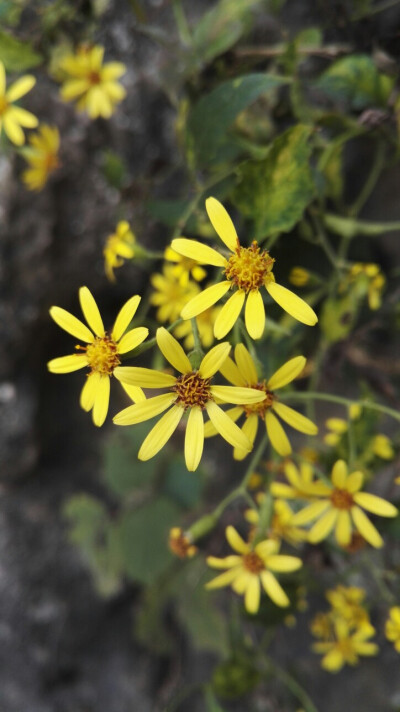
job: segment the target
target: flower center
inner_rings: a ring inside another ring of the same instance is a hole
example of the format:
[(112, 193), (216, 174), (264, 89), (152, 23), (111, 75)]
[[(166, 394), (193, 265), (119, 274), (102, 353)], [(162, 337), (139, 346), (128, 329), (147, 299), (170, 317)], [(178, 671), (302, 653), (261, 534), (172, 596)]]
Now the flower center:
[(265, 565), (263, 561), (260, 556), (254, 552), (249, 552), (251, 553), (245, 554), (242, 558), (244, 567), (251, 573), (256, 574), (260, 573), (263, 570), (265, 570)]
[(88, 80), (91, 85), (98, 85), (101, 81), (100, 73), (97, 71), (91, 70), (88, 76)]
[(250, 247), (246, 248), (238, 245), (234, 254), (229, 258), (225, 273), (227, 279), (233, 282), (238, 288), (248, 292), (261, 287), (269, 276), (273, 280), (272, 269), (274, 260), (265, 249), (262, 252), (256, 241), (253, 241)]
[(45, 164), (45, 169), (49, 172), (53, 171), (54, 170), (58, 167), (59, 163), (57, 154), (50, 152), (45, 156), (44, 166)]
[(331, 501), (333, 506), (338, 509), (349, 510), (353, 505), (353, 498), (351, 494), (347, 490), (335, 488), (332, 492), (330, 496)]
[(265, 380), (254, 385), (252, 383), (251, 387), (258, 390), (265, 392), (265, 399), (260, 402), (248, 405), (244, 405), (243, 408), (245, 412), (246, 418), (253, 414), (259, 415), (260, 418), (264, 419), (267, 411), (272, 405), (275, 398), (274, 393), (268, 390)]
[(92, 373), (98, 373), (102, 375), (111, 375), (116, 367), (121, 363), (118, 355), (116, 342), (111, 338), (106, 333), (104, 337), (96, 337), (94, 341), (85, 347), (80, 346), (75, 348), (86, 351), (86, 357)]
[(198, 372), (194, 371), (188, 374), (184, 374), (177, 379), (173, 389), (177, 394), (176, 404), (182, 405), (185, 409), (196, 406), (204, 409), (208, 401), (211, 401), (210, 380), (212, 379), (204, 379), (199, 376)]

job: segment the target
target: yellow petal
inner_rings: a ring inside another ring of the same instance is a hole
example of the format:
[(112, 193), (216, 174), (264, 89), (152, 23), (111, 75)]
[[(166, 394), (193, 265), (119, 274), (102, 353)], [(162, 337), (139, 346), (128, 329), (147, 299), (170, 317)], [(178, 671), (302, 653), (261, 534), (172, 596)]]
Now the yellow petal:
[(246, 589), (245, 594), (245, 600), (244, 598), (245, 607), (248, 613), (254, 614), (258, 611), (259, 607), (260, 599), (260, 582), (258, 576), (254, 575), (251, 576)]
[(199, 407), (193, 407), (190, 411), (187, 423), (186, 429), (184, 450), (186, 466), (189, 471), (195, 471), (199, 465), (203, 451), (204, 443), (204, 423), (202, 411)]
[(259, 289), (250, 291), (247, 297), (245, 312), (245, 320), (246, 328), (252, 339), (259, 339), (263, 336), (265, 325), (265, 310), (263, 300)]
[(140, 303), (141, 297), (137, 295), (134, 295), (123, 305), (117, 316), (111, 335), (115, 341), (119, 341), (119, 340), (128, 327), (134, 316)]
[(16, 101), (26, 94), (32, 89), (36, 82), (35, 76), (30, 75), (25, 75), (12, 84), (6, 93), (6, 98), (8, 103), (12, 103)]
[(235, 528), (230, 524), (225, 531), (226, 537), (229, 544), (233, 550), (240, 554), (247, 554), (249, 551), (249, 545), (245, 543), (241, 536), (238, 533)]
[(223, 205), (216, 199), (211, 197), (207, 199), (205, 204), (208, 216), (215, 230), (220, 238), (228, 248), (230, 250), (234, 252), (238, 246), (239, 242), (236, 230), (230, 217)]
[(152, 429), (145, 439), (139, 451), (138, 456), (140, 460), (145, 461), (156, 455), (163, 447), (173, 434), (184, 414), (184, 408), (174, 405), (171, 409), (164, 414)]
[(85, 342), (90, 343), (94, 341), (94, 337), (91, 331), (82, 322), (67, 311), (59, 307), (55, 306), (50, 308), (50, 315), (59, 326), (73, 336)]
[(236, 555), (229, 555), (229, 556), (222, 558), (212, 556), (208, 556), (206, 560), (207, 564), (208, 565), (214, 568), (220, 569), (236, 567), (241, 564), (241, 557)]
[(110, 380), (109, 376), (101, 376), (96, 388), (95, 393), (92, 415), (93, 423), (100, 428), (103, 424), (107, 415), (109, 405), (110, 387)]
[(156, 336), (158, 346), (166, 359), (176, 370), (183, 374), (191, 373), (193, 369), (189, 360), (182, 347), (176, 339), (164, 328), (160, 327), (157, 331)]
[(143, 391), (140, 387), (126, 384), (120, 381), (121, 385), (127, 394), (130, 399), (135, 403), (147, 400)]
[(4, 130), (8, 137), (11, 142), (18, 146), (22, 146), (25, 141), (25, 136), (20, 126), (17, 122), (13, 117), (11, 111), (9, 111), (3, 115), (3, 122)]
[(351, 535), (352, 529), (350, 513), (346, 510), (341, 510), (343, 511), (339, 511), (335, 532), (336, 540), (340, 546), (346, 546), (350, 543), (351, 539)]
[(212, 248), (207, 245), (203, 244), (198, 241), (184, 238), (177, 238), (172, 241), (171, 246), (177, 253), (191, 259), (195, 260), (204, 264), (220, 267), (226, 266), (227, 262), (226, 258)]
[(294, 318), (302, 323), (311, 326), (315, 325), (318, 320), (318, 318), (312, 308), (302, 299), (296, 295), (290, 290), (272, 281), (266, 285), (266, 288), (271, 297), (288, 313)]
[(331, 477), (333, 485), (339, 489), (345, 488), (347, 476), (347, 466), (344, 460), (338, 460), (334, 465), (332, 471), (332, 475)]
[(267, 594), (275, 604), (281, 607), (286, 607), (289, 605), (290, 601), (275, 577), (271, 572), (267, 571), (262, 571), (260, 575), (261, 581), (265, 591)]
[(275, 401), (273, 405), (273, 410), (287, 423), (292, 427), (297, 430), (308, 435), (316, 435), (318, 432), (318, 427), (309, 419), (288, 406), (282, 403)]
[[(248, 438), (250, 442), (252, 447), (253, 447), (256, 438), (258, 427), (258, 416), (255, 414), (251, 414), (245, 421), (242, 427), (242, 431)], [(233, 456), (235, 460), (242, 460), (247, 456), (248, 452), (237, 447), (234, 449)]]
[[(236, 407), (229, 409), (224, 412), (229, 416), (235, 423), (243, 412), (243, 408), (236, 406)], [(209, 419), (205, 424), (204, 429), (204, 433), (206, 438), (214, 436), (218, 434), (218, 431)]]
[(246, 386), (247, 384), (245, 379), (241, 374), (238, 368), (232, 359), (229, 356), (223, 363), (220, 367), (220, 372), (224, 377), (227, 380), (231, 383), (236, 386)]
[(257, 370), (256, 369), (255, 364), (249, 352), (246, 347), (242, 344), (237, 344), (235, 348), (235, 359), (240, 373), (247, 385), (256, 385), (258, 382)]
[(210, 378), (218, 371), (230, 352), (231, 346), (228, 342), (223, 342), (212, 348), (203, 358), (199, 367), (199, 375), (205, 379)]
[(101, 376), (97, 373), (93, 373), (88, 376), (86, 380), (80, 396), (80, 405), (82, 409), (88, 412), (92, 409), (94, 404), (97, 390), (99, 387)]
[(245, 387), (229, 386), (210, 386), (211, 393), (214, 398), (219, 399), (223, 402), (232, 403), (238, 405), (242, 404), (247, 405), (260, 402), (265, 399), (265, 392), (254, 389)]
[(383, 545), (383, 540), (376, 528), (362, 510), (357, 506), (353, 506), (351, 510), (351, 514), (354, 523), (357, 529), (364, 539), (374, 547), (380, 549)]
[(139, 345), (147, 338), (149, 331), (147, 327), (137, 327), (124, 334), (118, 344), (117, 351), (120, 354), (128, 353), (134, 349)]
[(290, 454), (292, 450), (290, 443), (283, 428), (278, 420), (271, 411), (267, 411), (265, 419), (267, 433), (270, 440), (271, 444), (278, 453), (280, 455), (284, 457)]
[(75, 371), (80, 369), (88, 365), (88, 363), (86, 355), (77, 354), (73, 354), (53, 359), (47, 363), (48, 370), (53, 373), (67, 373)]
[(282, 388), (293, 381), (303, 370), (306, 363), (304, 356), (295, 356), (281, 366), (271, 377), (268, 382), (268, 387), (271, 391), (275, 391), (279, 388)]
[(393, 517), (397, 516), (398, 512), (397, 508), (392, 504), (382, 498), (370, 493), (362, 492), (358, 492), (353, 495), (354, 501), (361, 507), (374, 514), (385, 517)]
[(132, 385), (139, 386), (143, 388), (166, 388), (174, 385), (176, 381), (176, 377), (166, 373), (151, 369), (139, 367), (117, 367), (113, 372), (115, 377), (122, 382)]
[(70, 101), (77, 98), (80, 95), (86, 92), (88, 88), (88, 83), (86, 79), (72, 79), (74, 80), (69, 80), (61, 87), (60, 92), (61, 98), (66, 102)]
[(30, 112), (20, 107), (14, 106), (9, 110), (13, 121), (17, 123), (21, 126), (25, 128), (33, 128), (37, 127), (39, 122), (36, 116)]
[(91, 329), (97, 336), (102, 337), (105, 335), (105, 331), (102, 319), (98, 307), (94, 298), (90, 291), (87, 287), (81, 287), (79, 291), (79, 298), (82, 311), (87, 322)]
[(223, 306), (216, 319), (214, 325), (214, 334), (217, 340), (223, 338), (232, 328), (236, 322), (240, 314), (245, 298), (245, 292), (242, 290), (236, 290)]
[(180, 315), (184, 319), (190, 319), (195, 317), (212, 306), (221, 298), (223, 297), (230, 288), (231, 284), (229, 281), (225, 281), (212, 285), (201, 292), (188, 302), (182, 310)]
[(241, 567), (235, 567), (221, 574), (206, 584), (205, 583), (205, 587), (208, 591), (216, 588), (220, 588), (231, 584), (233, 581), (241, 571)]
[(127, 407), (114, 416), (113, 421), (115, 424), (123, 426), (140, 423), (152, 418), (166, 410), (174, 401), (177, 398), (175, 394), (167, 393), (137, 402), (133, 405)]
[(212, 401), (209, 401), (206, 406), (207, 413), (211, 421), (221, 436), (230, 444), (234, 447), (240, 447), (241, 449), (249, 451), (251, 449), (251, 445), (247, 437), (242, 432), (240, 429), (232, 420), (217, 404)]
[(321, 541), (329, 535), (335, 525), (336, 521), (338, 517), (338, 509), (331, 508), (314, 524), (309, 533), (308, 540), (312, 543), (317, 543)]
[(322, 515), (330, 506), (330, 500), (325, 500), (321, 501), (313, 502), (292, 516), (292, 524), (296, 526), (307, 524), (318, 517)]
[(267, 564), (268, 568), (277, 573), (282, 572), (292, 572), (298, 570), (302, 565), (302, 560), (298, 557), (286, 555), (273, 555), (268, 557)]
[(0, 59), (0, 96), (4, 97), (6, 90), (6, 75), (4, 65), (2, 61)]

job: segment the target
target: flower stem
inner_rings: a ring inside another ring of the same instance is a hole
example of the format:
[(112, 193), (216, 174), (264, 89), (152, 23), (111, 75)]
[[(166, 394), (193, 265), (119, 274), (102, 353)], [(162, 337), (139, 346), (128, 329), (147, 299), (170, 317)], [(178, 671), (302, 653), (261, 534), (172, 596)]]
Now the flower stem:
[(365, 408), (377, 411), (389, 416), (400, 422), (400, 411), (397, 411), (387, 406), (372, 401), (364, 400), (357, 401), (353, 399), (349, 399), (344, 397), (326, 393), (318, 393), (310, 391), (311, 392), (301, 392), (282, 394), (281, 399), (283, 400), (308, 401), (313, 399), (327, 401), (348, 407), (356, 403), (362, 408)]
[(318, 711), (308, 694), (300, 684), (285, 670), (269, 659), (268, 661), (269, 671), (273, 673), (277, 677), (302, 705), (305, 712), (318, 712)]

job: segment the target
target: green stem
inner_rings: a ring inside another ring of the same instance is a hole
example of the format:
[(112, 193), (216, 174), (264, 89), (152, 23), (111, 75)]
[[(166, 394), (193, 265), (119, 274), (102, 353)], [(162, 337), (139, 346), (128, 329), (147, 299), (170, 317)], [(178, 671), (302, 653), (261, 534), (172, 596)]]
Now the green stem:
[(400, 0), (386, 0), (386, 1), (381, 3), (381, 4), (374, 7), (357, 12), (350, 18), (354, 21), (361, 19), (367, 16), (371, 16), (392, 8), (399, 4)]
[(362, 400), (358, 401), (327, 393), (318, 393), (310, 391), (311, 392), (301, 392), (282, 394), (282, 400), (308, 401), (313, 399), (326, 401), (339, 404), (348, 407), (356, 403), (362, 408), (365, 408), (377, 411), (389, 416), (400, 422), (400, 412), (381, 404), (366, 400)]
[(181, 43), (188, 47), (192, 46), (192, 39), (189, 27), (183, 8), (181, 0), (173, 0), (172, 7), (173, 5), (173, 11)]
[(192, 318), (191, 321), (191, 325), (193, 334), (194, 342), (194, 349), (202, 354), (203, 352), (200, 336), (197, 322), (196, 318)]
[(385, 148), (383, 141), (378, 140), (376, 151), (371, 169), (363, 186), (357, 198), (348, 210), (349, 217), (356, 217), (363, 207), (373, 190), (379, 178), (384, 166)]
[(308, 694), (300, 684), (285, 670), (270, 660), (268, 660), (268, 665), (272, 673), (277, 677), (302, 705), (305, 712), (318, 712), (318, 711)]
[(391, 232), (400, 230), (400, 221), (395, 221), (383, 223), (358, 220), (348, 217), (344, 217), (336, 215), (327, 212), (323, 217), (323, 221), (326, 227), (333, 232), (346, 238), (351, 239), (358, 235), (362, 235), (370, 237), (379, 236), (387, 232)]

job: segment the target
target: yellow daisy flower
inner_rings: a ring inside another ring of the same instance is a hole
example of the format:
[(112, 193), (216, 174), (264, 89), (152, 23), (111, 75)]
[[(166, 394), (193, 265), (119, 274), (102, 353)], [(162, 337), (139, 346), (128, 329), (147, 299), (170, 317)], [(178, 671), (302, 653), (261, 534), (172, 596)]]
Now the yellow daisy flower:
[(119, 62), (111, 62), (103, 64), (104, 48), (98, 45), (91, 47), (85, 45), (78, 48), (75, 54), (71, 54), (60, 61), (60, 69), (67, 75), (60, 92), (64, 101), (76, 101), (76, 108), (87, 113), (92, 120), (100, 116), (106, 119), (110, 118), (116, 106), (126, 95), (126, 91), (117, 80), (127, 71), (125, 65)]
[(164, 265), (162, 274), (158, 273), (152, 274), (150, 278), (151, 283), (155, 290), (151, 295), (149, 300), (152, 305), (158, 307), (156, 314), (156, 318), (160, 323), (173, 322), (179, 318), (183, 306), (195, 295), (199, 293), (200, 289), (196, 283), (190, 281), (184, 284), (178, 279), (174, 271), (174, 267), (168, 264)]
[[(268, 531), (268, 536), (280, 542), (283, 540), (296, 547), (301, 542), (307, 540), (308, 534), (305, 530), (293, 525), (292, 521), (294, 513), (290, 506), (283, 500), (276, 499), (273, 504), (273, 513), (270, 525)], [(259, 512), (255, 509), (249, 509), (245, 511), (245, 519), (254, 526), (258, 525), (259, 519)], [(261, 504), (265, 497), (265, 493), (260, 493), (257, 497), (258, 504)]]
[[(318, 431), (317, 426), (304, 416), (288, 406), (278, 401), (275, 391), (292, 382), (303, 370), (307, 360), (302, 356), (295, 357), (287, 362), (273, 374), (268, 381), (259, 381), (255, 364), (249, 352), (243, 344), (238, 344), (235, 348), (235, 362), (228, 357), (222, 365), (220, 371), (228, 381), (236, 386), (246, 386), (256, 388), (264, 394), (264, 398), (258, 403), (245, 404), (228, 412), (229, 416), (236, 421), (244, 413), (246, 418), (242, 429), (253, 445), (257, 434), (259, 420), (264, 421), (269, 438), (274, 449), (282, 456), (288, 456), (292, 450), (290, 443), (284, 430), (276, 416), (278, 416), (292, 427), (308, 435), (315, 435)], [(234, 450), (234, 459), (241, 460), (248, 454), (241, 449), (238, 443)], [(209, 436), (216, 434), (210, 425), (205, 434)]]
[(39, 126), (38, 132), (29, 136), (29, 146), (23, 149), (23, 155), (29, 166), (22, 174), (22, 179), (29, 190), (34, 191), (40, 191), (46, 183), (50, 175), (58, 168), (59, 164), (58, 154), (60, 142), (59, 132), (57, 128), (43, 124)]
[(359, 660), (359, 656), (372, 656), (377, 654), (379, 649), (377, 645), (368, 640), (375, 634), (375, 628), (371, 625), (366, 625), (353, 631), (343, 618), (333, 619), (333, 635), (331, 640), (327, 641), (314, 643), (313, 648), (314, 652), (324, 655), (320, 665), (326, 670), (334, 673), (339, 671), (346, 664), (355, 666)]
[(359, 587), (338, 585), (335, 589), (328, 590), (325, 595), (332, 608), (332, 614), (341, 616), (346, 621), (348, 625), (357, 628), (361, 627), (365, 625), (370, 625), (369, 613), (363, 605), (366, 595), (366, 591)]
[(238, 444), (245, 450), (251, 450), (251, 444), (247, 437), (218, 405), (215, 401), (232, 403), (257, 402), (261, 396), (259, 391), (248, 388), (212, 385), (212, 379), (227, 356), (231, 347), (229, 343), (222, 343), (216, 346), (203, 357), (198, 370), (194, 370), (180, 343), (162, 326), (157, 331), (156, 337), (158, 346), (167, 361), (179, 372), (179, 376), (146, 368), (117, 368), (113, 374), (123, 382), (129, 385), (155, 389), (166, 388), (168, 392), (148, 399), (142, 403), (137, 403), (123, 410), (114, 417), (114, 423), (125, 426), (145, 421), (168, 410), (152, 429), (144, 441), (138, 453), (139, 460), (148, 460), (158, 453), (173, 434), (185, 413), (189, 410), (186, 430), (184, 451), (187, 470), (192, 471), (197, 469), (203, 452), (204, 436), (203, 410), (205, 410), (221, 436), (231, 444)]
[(196, 261), (192, 259), (184, 257), (168, 246), (165, 250), (164, 255), (165, 260), (175, 263), (173, 269), (173, 273), (184, 287), (186, 285), (191, 277), (198, 282), (202, 281), (207, 275), (206, 270)]
[(33, 114), (22, 108), (13, 104), (30, 91), (36, 83), (36, 79), (31, 75), (26, 75), (20, 78), (6, 90), (6, 75), (4, 65), (0, 60), (0, 135), (3, 128), (11, 142), (18, 146), (23, 145), (25, 141), (24, 133), (21, 127), (26, 128), (35, 128), (38, 124), (38, 120)]
[[(207, 349), (214, 343), (214, 339), (213, 326), (221, 308), (219, 307), (211, 307), (196, 317), (196, 321), (202, 346)], [(191, 350), (194, 348), (194, 339), (193, 332), (190, 320), (186, 320), (181, 322), (174, 330), (174, 335), (180, 339), (184, 339), (183, 343), (186, 350)]]
[(389, 611), (389, 617), (385, 625), (385, 635), (388, 640), (392, 642), (396, 651), (400, 653), (400, 606), (393, 606)]
[(103, 253), (105, 261), (105, 271), (106, 275), (110, 281), (115, 281), (114, 269), (121, 267), (126, 259), (133, 259), (135, 252), (134, 247), (136, 239), (127, 221), (121, 221), (117, 224), (115, 233), (109, 236), (104, 247)]
[[(88, 412), (92, 410), (92, 418), (95, 425), (100, 427), (104, 422), (108, 411), (110, 388), (110, 378), (121, 362), (119, 356), (131, 351), (144, 341), (148, 334), (148, 328), (140, 327), (126, 331), (140, 303), (141, 296), (132, 296), (120, 310), (110, 334), (105, 331), (102, 319), (95, 300), (87, 287), (81, 287), (79, 291), (80, 304), (89, 329), (84, 323), (64, 309), (53, 305), (50, 310), (50, 315), (59, 326), (76, 338), (86, 343), (86, 346), (76, 346), (77, 353), (53, 359), (47, 365), (51, 373), (68, 373), (87, 367), (91, 369), (81, 393), (80, 404), (83, 409)], [(145, 396), (140, 388), (125, 389), (133, 400), (142, 400)], [(119, 372), (125, 369), (120, 367)]]
[(244, 604), (247, 611), (253, 614), (259, 610), (261, 587), (276, 605), (282, 607), (287, 607), (290, 601), (273, 573), (292, 572), (298, 570), (302, 565), (301, 559), (297, 557), (278, 554), (280, 545), (276, 540), (268, 539), (260, 542), (253, 548), (251, 544), (244, 541), (232, 525), (226, 528), (226, 537), (231, 547), (238, 554), (220, 558), (211, 556), (207, 558), (207, 564), (214, 568), (227, 570), (205, 585), (208, 590), (231, 585), (233, 590), (240, 595), (244, 595)]
[(283, 469), (289, 484), (275, 481), (271, 483), (270, 492), (275, 497), (286, 499), (304, 499), (309, 500), (314, 498), (310, 494), (310, 486), (314, 480), (314, 470), (310, 463), (303, 463), (297, 468), (295, 464), (291, 461), (284, 462)]
[(193, 318), (214, 304), (230, 290), (235, 291), (224, 305), (214, 325), (214, 334), (217, 339), (223, 338), (231, 329), (237, 320), (245, 302), (245, 320), (247, 331), (254, 340), (262, 337), (265, 324), (265, 311), (260, 289), (264, 287), (273, 299), (294, 318), (308, 325), (314, 325), (317, 321), (317, 316), (308, 304), (288, 289), (276, 283), (272, 270), (274, 261), (266, 250), (262, 250), (254, 240), (250, 247), (241, 247), (234, 225), (227, 212), (220, 202), (213, 197), (206, 200), (206, 208), (210, 221), (222, 241), (232, 254), (227, 258), (212, 248), (197, 241), (181, 238), (174, 239), (171, 246), (178, 253), (202, 263), (223, 268), (226, 279), (207, 288), (189, 302), (182, 310), (181, 315), (183, 319)]
[(169, 536), (169, 541), (168, 543), (170, 551), (179, 558), (192, 558), (197, 553), (198, 549), (192, 542), (191, 538), (179, 527), (174, 527), (170, 529)]
[(338, 460), (334, 465), (332, 471), (332, 483), (326, 484), (321, 480), (309, 486), (309, 492), (320, 499), (298, 512), (293, 519), (293, 523), (301, 526), (318, 519), (310, 530), (308, 539), (312, 543), (318, 543), (328, 536), (335, 528), (335, 537), (340, 546), (345, 547), (349, 545), (354, 526), (359, 532), (372, 546), (379, 548), (383, 546), (383, 541), (378, 531), (366, 515), (363, 510), (385, 517), (393, 517), (397, 515), (398, 511), (394, 505), (375, 495), (360, 491), (363, 484), (364, 475), (359, 470), (348, 475), (347, 466), (343, 460)]
[(380, 269), (379, 265), (372, 263), (356, 263), (349, 269), (348, 279), (349, 283), (354, 285), (362, 296), (366, 291), (369, 307), (372, 311), (380, 308), (382, 301), (382, 292), (386, 283), (386, 279)]

